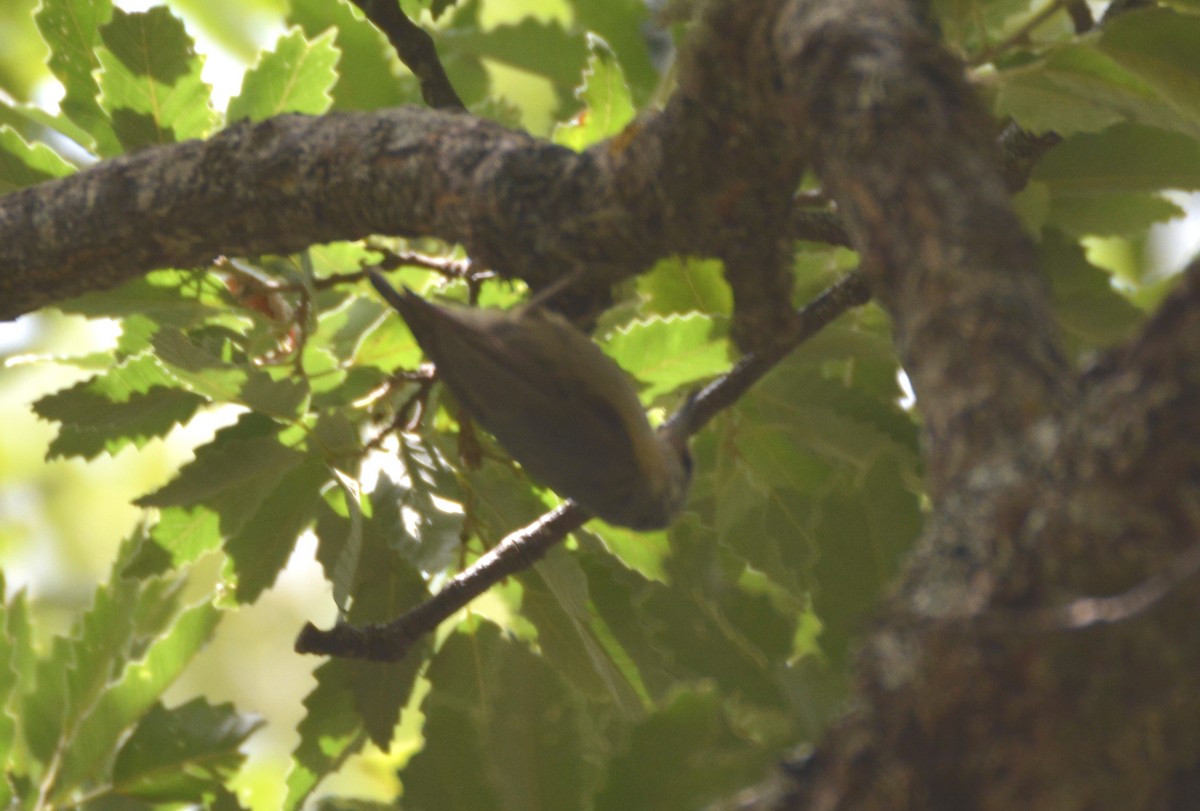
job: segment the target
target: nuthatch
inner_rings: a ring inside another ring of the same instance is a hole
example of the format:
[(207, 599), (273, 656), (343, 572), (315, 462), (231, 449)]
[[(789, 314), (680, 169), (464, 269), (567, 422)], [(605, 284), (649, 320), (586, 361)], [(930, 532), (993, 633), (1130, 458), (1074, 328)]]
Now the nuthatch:
[(376, 272), (369, 274), (374, 287), (403, 317), (420, 346), (437, 367), (438, 375), (473, 419), (486, 428), (532, 477), (611, 524), (642, 530), (666, 527), (684, 504), (690, 479), (691, 462), (683, 432), (667, 428), (657, 431), (650, 426), (630, 379), (614, 360), (561, 316), (535, 304), (508, 311), (432, 305), (407, 289), (398, 293)]

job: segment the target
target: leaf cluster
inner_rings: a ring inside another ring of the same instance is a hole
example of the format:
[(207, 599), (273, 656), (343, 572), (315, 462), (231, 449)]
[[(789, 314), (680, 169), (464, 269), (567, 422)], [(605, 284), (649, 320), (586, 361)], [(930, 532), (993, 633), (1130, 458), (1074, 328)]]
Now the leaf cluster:
[[(125, 287), (60, 303), (63, 312), (119, 320), (122, 332), (107, 368), (32, 405), (60, 430), (47, 455), (95, 459), (208, 418), (222, 426), (164, 486), (139, 498), (145, 519), (70, 632), (46, 640), (20, 592), (7, 601), (0, 671), (0, 749), (5, 765), (0, 804), (86, 806), (110, 801), (238, 807), (232, 784), (258, 719), (200, 697), (169, 708), (161, 695), (228, 615), (257, 600), (276, 580), (302, 535), (310, 532), (342, 617), (359, 624), (391, 620), (553, 503), (424, 376), (414, 338), (362, 281), (361, 268), (390, 260), (401, 281), (424, 294), (510, 307), (520, 295), (502, 283), (448, 278), (413, 250), (453, 257), (453, 246), (393, 242), (319, 246), (297, 257), (247, 257), (200, 269), (161, 269)], [(871, 306), (846, 317), (799, 350), (692, 443), (697, 473), (685, 515), (670, 531), (639, 534), (595, 522), (394, 665), (330, 660), (317, 668), (287, 778), (286, 808), (297, 808), (366, 744), (393, 746), (402, 711), (424, 718), (400, 776), (405, 808), (698, 808), (756, 779), (839, 709), (852, 643), (922, 524), (918, 432), (882, 311)], [(946, 38), (964, 53), (992, 55), (979, 83), (998, 113), (1033, 131), (1055, 130), (1066, 140), (1042, 160), (1016, 202), (1034, 233), (1062, 323), (1081, 353), (1126, 336), (1158, 293), (1151, 266), (1102, 258), (1117, 244), (1141, 247), (1151, 226), (1181, 213), (1165, 191), (1200, 187), (1200, 8), (1181, 2), (1128, 13), (1096, 32), (1076, 35), (1053, 22), (997, 51), (992, 46), (1037, 10), (1012, 1), (940, 4)], [(206, 136), (233, 119), (414, 102), (420, 96), (373, 31), (346, 3), (295, 0), (278, 41), (258, 57), (224, 110), (217, 107), (187, 26), (168, 6), (129, 14), (102, 0), (43, 0), (35, 19), (63, 98), (58, 114), (11, 102), (0, 108), (0, 193), (67, 174), (80, 165), (144, 146)], [(500, 63), (537, 76), (554, 88), (555, 141), (579, 150), (620, 132), (662, 82), (639, 31), (649, 12), (636, 0), (571, 0), (569, 20), (532, 16), (488, 27), (475, 1), (403, 4), (410, 13), (427, 11), (450, 77), (472, 110), (518, 124), (530, 111), (497, 93), (488, 67)], [(648, 410), (669, 409), (733, 362), (727, 328), (731, 297), (719, 262), (683, 257), (665, 261), (625, 287), (595, 338), (638, 381)], [(799, 243), (794, 270), (800, 303), (853, 265), (844, 249)], [(93, 356), (58, 359), (92, 370)]]

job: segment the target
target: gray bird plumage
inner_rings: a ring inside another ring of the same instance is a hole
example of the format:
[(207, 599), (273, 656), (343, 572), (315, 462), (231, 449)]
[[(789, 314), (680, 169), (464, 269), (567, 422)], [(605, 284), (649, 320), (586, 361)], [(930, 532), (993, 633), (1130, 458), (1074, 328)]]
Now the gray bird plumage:
[(684, 439), (651, 428), (630, 379), (615, 361), (562, 317), (538, 306), (505, 311), (433, 305), (407, 289), (398, 293), (377, 273), (370, 274), (374, 287), (403, 317), (420, 346), (437, 367), (438, 375), (474, 420), (487, 429), (532, 477), (612, 524), (638, 529), (661, 528), (673, 521), (685, 498), (691, 470)]

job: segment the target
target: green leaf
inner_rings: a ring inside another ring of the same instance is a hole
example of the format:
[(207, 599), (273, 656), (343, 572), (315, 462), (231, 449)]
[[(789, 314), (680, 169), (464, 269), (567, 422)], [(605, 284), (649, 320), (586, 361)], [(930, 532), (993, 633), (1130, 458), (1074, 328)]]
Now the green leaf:
[(395, 368), (413, 368), (418, 365), (422, 357), (422, 352), (411, 332), (400, 317), (384, 317), (369, 331), (358, 345), (355, 358), (358, 365), (376, 366), (390, 371)]
[(32, 407), (41, 418), (61, 422), (59, 434), (51, 443), (46, 458), (66, 456), (94, 457), (103, 451), (114, 453), (129, 443), (141, 448), (150, 438), (163, 436), (175, 426), (187, 422), (206, 399), (178, 387), (178, 383), (151, 355), (143, 355), (115, 366), (108, 372), (41, 398)]
[(901, 393), (894, 377), (894, 364), (888, 371), (886, 383), (876, 389), (861, 382), (852, 385), (830, 379), (800, 351), (779, 365), (736, 406), (740, 421), (721, 425), (742, 448), (746, 458), (770, 486), (785, 486), (803, 490), (819, 487), (828, 473), (828, 464), (846, 466), (859, 472), (868, 469), (880, 456), (893, 455), (915, 468), (917, 464), (917, 431), (911, 417), (896, 404)]
[(75, 167), (57, 154), (54, 150), (42, 143), (29, 144), (10, 126), (0, 126), (0, 195), (28, 186), (74, 173)]
[(688, 811), (706, 806), (715, 797), (727, 796), (759, 779), (778, 756), (771, 748), (749, 739), (722, 707), (721, 695), (710, 685), (678, 689), (657, 712), (634, 726), (624, 750), (612, 759), (594, 807), (599, 811), (626, 811), (630, 809), (654, 809), (658, 811)]
[(86, 778), (97, 774), (99, 769), (112, 758), (120, 741), (137, 720), (157, 702), (165, 690), (211, 636), (221, 616), (218, 609), (206, 602), (182, 613), (165, 634), (153, 637), (143, 657), (137, 662), (127, 665), (115, 682), (108, 686), (97, 702), (94, 710), (83, 719), (63, 757), (61, 770), (56, 781), (56, 791), (50, 796), (59, 803)]
[[(412, 76), (395, 78), (398, 61), (391, 47), (381, 33), (352, 9), (350, 3), (330, 3), (323, 0), (293, 0), (287, 22), (298, 24), (310, 41), (329, 29), (336, 31), (335, 47), (341, 52), (338, 68), (338, 79), (332, 90), (333, 108), (339, 110), (360, 109), (369, 110), (421, 103), (417, 82)], [(394, 77), (382, 82), (381, 77)]]
[[(72, 744), (76, 731), (102, 698), (114, 673), (128, 662), (133, 642), (141, 633), (157, 633), (174, 614), (176, 607), (176, 585), (168, 579), (141, 583), (122, 579), (118, 573), (123, 565), (121, 561), (116, 565), (110, 582), (97, 588), (91, 606), (79, 619), (72, 635), (54, 639), (49, 655), (37, 663), (35, 670), (27, 675), (24, 702), (19, 716), (30, 752), (45, 764)], [(138, 614), (148, 610), (149, 615), (163, 618), (161, 623), (139, 628)], [(131, 551), (133, 544), (127, 544), (123, 551)]]
[(291, 419), (300, 415), (309, 397), (309, 388), (306, 380), (288, 377), (276, 378), (251, 366), (248, 370), (247, 380), (238, 393), (236, 400), (257, 412), (285, 419)]
[(653, 701), (665, 696), (678, 679), (687, 677), (672, 660), (670, 649), (660, 646), (659, 641), (666, 625), (648, 609), (649, 596), (666, 593), (666, 584), (650, 581), (627, 569), (585, 534), (575, 556), (588, 580), (588, 592), (596, 617), (611, 634), (636, 676), (637, 682)]
[[(133, 550), (133, 543), (126, 540), (108, 583), (97, 589), (91, 607), (79, 622), (77, 639), (72, 640), (72, 670), (67, 676), (68, 712), (72, 723), (77, 723), (86, 716), (109, 688), (114, 673), (118, 673), (144, 641), (143, 635), (153, 635), (166, 629), (178, 609), (180, 579), (170, 577), (150, 579), (144, 582), (128, 581), (121, 576), (125, 554)], [(145, 624), (145, 617), (152, 618)]]
[(93, 148), (97, 154), (108, 157), (123, 152), (108, 116), (98, 103), (99, 86), (94, 76), (99, 64), (95, 51), (101, 27), (107, 23), (113, 12), (111, 0), (44, 0), (35, 15), (39, 31), (50, 49), (49, 68), (66, 90), (60, 105), (65, 115), (91, 137), (91, 141), (81, 145)]
[(728, 315), (733, 305), (732, 291), (724, 278), (724, 266), (720, 260), (682, 257), (669, 257), (658, 262), (650, 272), (642, 275), (637, 280), (638, 292), (646, 298), (641, 308), (644, 313), (664, 316), (697, 312), (713, 315)]
[(689, 385), (694, 385), (726, 370), (729, 364), (729, 345), (711, 318), (695, 314), (690, 316), (659, 318), (636, 322), (607, 337), (603, 344), (606, 351), (630, 374), (644, 385), (641, 395), (644, 402), (653, 402), (657, 397)]
[(137, 331), (146, 339), (142, 346), (148, 345), (148, 339), (160, 324), (183, 328), (192, 326), (224, 312), (228, 307), (217, 297), (219, 285), (211, 275), (199, 276), (193, 272), (167, 270), (152, 272), (112, 290), (92, 293), (55, 303), (55, 308), (65, 313), (86, 315), (92, 317), (111, 317), (122, 318), (124, 332)]
[[(333, 660), (316, 669), (317, 686), (305, 700), (306, 716), (299, 726), (300, 742), (294, 753), (285, 808), (296, 808), (305, 800), (322, 777), (335, 770), (351, 754), (359, 749), (368, 737), (384, 750), (388, 747), (399, 711), (408, 701), (426, 657), (430, 640), (419, 642), (400, 663), (379, 663)], [(346, 620), (358, 625), (390, 621), (428, 597), (426, 585), (419, 573), (390, 547), (386, 527), (379, 525), (379, 511), (386, 503), (376, 501), (379, 488), (372, 497), (373, 517), (363, 522), (362, 557), (353, 582), (346, 584), (352, 593), (351, 608)], [(318, 558), (327, 572), (333, 572), (351, 532), (351, 521), (321, 502), (316, 529), (319, 541)]]
[(658, 620), (656, 643), (669, 653), (676, 667), (694, 676), (713, 679), (729, 694), (764, 708), (782, 708), (786, 702), (778, 676), (779, 669), (790, 658), (798, 617), (793, 604), (779, 604), (768, 594), (751, 592), (741, 585), (746, 565), (732, 557), (711, 531), (691, 519), (678, 524), (670, 533), (673, 555), (666, 561), (671, 588), (646, 590), (644, 610)]
[(1114, 289), (1109, 273), (1091, 264), (1078, 244), (1053, 231), (1047, 231), (1039, 248), (1042, 267), (1047, 269), (1055, 312), (1064, 331), (1075, 340), (1079, 349), (1088, 350), (1111, 346), (1126, 340), (1143, 320), (1144, 316), (1136, 307)]
[(1118, 124), (1100, 133), (1073, 136), (1046, 154), (1034, 170), (1031, 178), (1049, 185), (1054, 197), (1066, 205), (1069, 198), (1101, 194), (1155, 192), (1167, 189), (1200, 190), (1200, 142), (1184, 135), (1135, 124)]
[(670, 551), (666, 533), (661, 531), (655, 532), (634, 531), (626, 528), (611, 526), (598, 520), (589, 523), (586, 531), (593, 535), (604, 547), (627, 567), (648, 579), (666, 583), (666, 576), (664, 562)]
[(1149, 8), (1119, 15), (1106, 21), (1101, 30), (1099, 49), (1152, 87), (1160, 100), (1189, 121), (1192, 126), (1191, 133), (1200, 137), (1200, 18), (1162, 8)]
[(519, 644), (503, 640), (494, 625), (483, 624), (472, 634), (456, 633), (447, 640), (430, 665), (428, 677), (433, 687), (421, 708), (426, 717), (424, 749), (411, 760), (401, 774), (407, 808), (469, 811), (586, 808), (596, 778), (594, 742), (585, 705), (548, 663)]
[(238, 748), (263, 722), (261, 718), (238, 714), (231, 704), (211, 705), (204, 698), (198, 697), (170, 711), (157, 702), (140, 720), (130, 736), (120, 747), (113, 769), (113, 791), (120, 795), (155, 802), (203, 802), (206, 793), (227, 780), (236, 772), (245, 758)]
[(1096, 132), (1123, 121), (1135, 122), (1186, 133), (1195, 133), (1195, 126), (1162, 101), (1155, 88), (1120, 65), (1109, 56), (1096, 50), (1095, 43), (1065, 45), (1052, 50), (1045, 58), (998, 73), (995, 109), (999, 116), (1011, 116), (1025, 128), (1035, 132), (1053, 131), (1065, 136), (1083, 132)]
[[(389, 376), (379, 368), (356, 365), (347, 370), (343, 379), (331, 388), (322, 390), (316, 388), (318, 381), (314, 380), (314, 390), (309, 406), (310, 410), (323, 413), (328, 409), (341, 409), (356, 403), (381, 389), (388, 381)], [(336, 443), (333, 448), (348, 448), (344, 443)], [(356, 427), (354, 427), (355, 439), (361, 445)]]
[[(15, 678), (14, 686), (20, 687), (23, 692), (27, 692), (34, 679), (34, 672), (37, 664), (35, 656), (32, 622), (26, 592), (20, 589), (15, 595), (11, 594), (6, 595), (5, 620), (4, 626), (5, 638), (0, 644), (0, 650), (5, 653), (2, 666)], [(4, 579), (0, 572), (0, 582)]]
[(210, 442), (196, 450), (194, 460), (183, 467), (172, 481), (156, 491), (137, 500), (139, 507), (187, 507), (203, 503), (221, 516), (221, 532), (232, 535), (254, 514), (287, 474), (301, 465), (307, 459), (304, 453), (281, 444), (278, 438), (279, 426), (263, 415), (243, 414), (235, 425), (221, 429)]
[(313, 672), (317, 685), (304, 700), (305, 714), (298, 727), (300, 741), (292, 757), (292, 767), (287, 776), (287, 795), (283, 808), (289, 811), (299, 808), (309, 797), (321, 779), (335, 771), (346, 759), (361, 749), (368, 739), (355, 708), (353, 696), (347, 686), (347, 673), (349, 661), (335, 658), (322, 664)]
[(203, 33), (203, 37), (214, 50), (219, 49), (243, 64), (254, 59), (262, 44), (259, 38), (261, 30), (269, 24), (278, 7), (273, 5), (269, 0), (173, 0), (170, 4), (177, 14), (187, 21), (189, 30)]
[(583, 37), (567, 30), (557, 21), (543, 21), (528, 17), (515, 24), (503, 24), (486, 31), (473, 26), (452, 26), (439, 41), (439, 49), (445, 61), (465, 63), (486, 59), (504, 64), (548, 79), (558, 89), (564, 91), (577, 83), (579, 66), (584, 63), (588, 50)]
[(860, 638), (886, 590), (898, 572), (902, 556), (912, 548), (923, 523), (919, 497), (905, 488), (906, 474), (896, 458), (882, 458), (858, 481), (832, 489), (818, 506), (814, 535), (819, 539), (820, 551), (814, 567), (817, 587), (813, 600), (817, 617), (822, 625), (821, 649), (839, 671), (847, 667), (854, 640)]
[(578, 688), (592, 696), (610, 701), (628, 717), (636, 717), (642, 712), (641, 686), (632, 681), (637, 674), (624, 672), (614, 659), (614, 651), (607, 648), (594, 629), (594, 618), (589, 610), (586, 578), (571, 554), (560, 548), (551, 551), (530, 570), (516, 576), (523, 587), (522, 612), (538, 630), (538, 645), (547, 662)]
[(283, 474), (273, 488), (263, 493), (254, 513), (226, 540), (225, 549), (231, 560), (231, 566), (237, 577), (236, 599), (244, 603), (253, 602), (272, 584), (288, 560), (298, 537), (315, 519), (321, 489), (332, 477), (323, 459), (308, 455), (296, 466)]
[(937, 16), (938, 23), (944, 27), (944, 35), (947, 41), (956, 43), (964, 52), (974, 53), (983, 48), (991, 48), (995, 43), (997, 33), (1026, 22), (1031, 12), (1029, 0), (987, 0), (983, 2), (976, 0), (932, 0), (930, 7)]
[(357, 481), (338, 470), (334, 470), (335, 480), (340, 488), (342, 499), (348, 513), (349, 525), (330, 578), (333, 589), (333, 599), (341, 616), (349, 609), (351, 593), (359, 570), (363, 541), (363, 514), (361, 489)]
[(167, 574), (175, 568), (172, 564), (171, 554), (150, 535), (149, 520), (143, 519), (138, 524), (129, 540), (132, 550), (125, 565), (118, 573), (122, 577), (129, 580), (146, 580)]
[(119, 673), (139, 666), (128, 664), (132, 658), (145, 656), (147, 640), (161, 639), (177, 626), (179, 594), (187, 578), (151, 578), (139, 581), (122, 577), (144, 540), (138, 533), (123, 544), (114, 563), (109, 583), (97, 589), (92, 605), (80, 619), (71, 637), (55, 638), (49, 655), (23, 676), (27, 693), (19, 716), (31, 754), (43, 763), (58, 762), (41, 778), (48, 783), (41, 788), (44, 796), (69, 794), (84, 779), (97, 779), (97, 773), (73, 769), (72, 764), (89, 757), (94, 765), (104, 765), (112, 755), (111, 742), (122, 733), (123, 725), (138, 714), (123, 715), (132, 706), (118, 698), (119, 712), (107, 704), (120, 687)]
[[(897, 369), (895, 352), (891, 340), (890, 329), (879, 310), (873, 311), (881, 317), (875, 319), (869, 309), (839, 320), (826, 327), (796, 350), (792, 356), (798, 361), (818, 365), (840, 363), (856, 371), (868, 367), (887, 367), (886, 376), (893, 379)], [(878, 394), (890, 402), (897, 393), (890, 380), (888, 388)]]
[(721, 497), (714, 502), (715, 529), (722, 544), (798, 599), (803, 599), (814, 586), (813, 566), (818, 556), (820, 541), (816, 526), (818, 515), (816, 508), (820, 502), (810, 494), (781, 485), (768, 486), (750, 461), (733, 467), (718, 479)]
[(25, 744), (32, 758), (44, 765), (49, 764), (66, 733), (68, 703), (67, 674), (72, 662), (72, 651), (66, 639), (54, 639), (49, 655), (38, 661), (24, 685), (17, 717), (21, 727)]
[(111, 21), (99, 30), (105, 47), (96, 50), (102, 69), (99, 75), (102, 107), (111, 115), (117, 136), (126, 150), (148, 145), (169, 143), (208, 135), (218, 119), (211, 105), (211, 89), (200, 77), (203, 61), (196, 53), (182, 22), (165, 7), (155, 7), (144, 13), (128, 13), (116, 8)]
[(588, 33), (588, 43), (590, 53), (583, 83), (575, 93), (585, 106), (569, 123), (556, 125), (552, 138), (554, 142), (581, 152), (593, 144), (618, 134), (632, 121), (636, 114), (630, 91), (615, 55), (606, 42), (598, 36)]
[[(379, 505), (384, 498), (389, 499), (375, 515), (395, 518), (387, 523), (398, 532), (389, 532), (389, 543), (418, 569), (424, 571), (438, 571), (452, 564), (461, 551), (464, 534), (464, 511), (455, 508), (463, 499), (458, 477), (432, 445), (403, 437), (399, 452), (409, 479), (405, 485), (373, 494), (371, 503)], [(408, 514), (409, 520), (403, 518), (401, 511)]]
[(325, 347), (340, 361), (346, 362), (355, 358), (367, 335), (377, 329), (383, 319), (396, 319), (392, 309), (374, 300), (363, 297), (355, 297), (333, 310), (324, 312), (319, 316), (317, 334), (312, 337)]
[(476, 469), (465, 470), (462, 475), (464, 494), (462, 503), (467, 512), (467, 527), (489, 547), (497, 543), (517, 527), (525, 526), (546, 512), (549, 506), (557, 502), (557, 497), (547, 493), (543, 496), (524, 476), (516, 472), (511, 465), (493, 461), (485, 457), (483, 464)]
[(603, 550), (582, 545), (577, 555), (588, 579), (588, 592), (597, 613), (632, 662), (651, 697), (659, 701), (680, 679), (713, 679), (726, 693), (761, 707), (777, 710), (786, 704), (777, 675), (791, 654), (796, 622), (794, 607), (777, 608), (767, 596), (748, 593), (735, 583), (746, 567), (725, 553), (709, 530), (700, 530), (694, 518), (685, 518), (670, 530), (673, 553), (666, 563), (670, 586), (647, 580), (622, 566)]
[(575, 16), (576, 29), (593, 32), (610, 45), (623, 69), (625, 78), (632, 90), (635, 103), (642, 104), (649, 98), (659, 79), (659, 74), (651, 59), (649, 45), (645, 32), (653, 24), (647, 4), (641, 0), (567, 0)]
[(349, 468), (363, 455), (363, 442), (360, 432), (360, 427), (350, 420), (359, 416), (348, 409), (333, 409), (320, 412), (317, 422), (309, 436), (309, 446), (333, 464), (344, 464)]
[(443, 38), (439, 43), (448, 46), (439, 49), (447, 76), (460, 98), (469, 109), (479, 106), (487, 107), (489, 99), (494, 99), (491, 76), (482, 59), (466, 49), (455, 49), (455, 40)]
[(78, 148), (86, 152), (93, 139), (88, 133), (73, 122), (62, 112), (54, 114), (33, 105), (9, 104), (0, 99), (0, 125), (11, 127), (25, 139), (34, 142), (46, 139), (49, 133), (57, 133), (76, 144)]
[(230, 101), (226, 116), (230, 122), (243, 119), (260, 120), (286, 112), (318, 114), (327, 111), (332, 101), (329, 91), (337, 81), (336, 67), (340, 53), (334, 44), (335, 31), (330, 30), (310, 42), (297, 27), (278, 39), (274, 51), (263, 56), (255, 67), (246, 73), (240, 93)]
[(155, 334), (152, 343), (158, 358), (167, 365), (173, 374), (201, 394), (218, 402), (240, 403), (260, 413), (287, 419), (296, 417), (309, 394), (305, 381), (286, 378), (276, 380), (266, 372), (251, 365), (236, 365), (222, 360), (175, 328), (165, 326)]
[(667, 588), (664, 583), (647, 580), (618, 561), (587, 533), (577, 534), (579, 547), (574, 556), (587, 578), (588, 592), (595, 616), (612, 635), (615, 644), (619, 646), (645, 692), (653, 700), (658, 700), (670, 690), (678, 674), (673, 668), (669, 651), (659, 646), (656, 637), (663, 625), (658, 618), (646, 612), (646, 593)]
[[(32, 678), (24, 684), (19, 684), (19, 676), (22, 671), (31, 670), (35, 660), (29, 635), (28, 620), (23, 593), (10, 598), (7, 591), (3, 572), (0, 572), (0, 627), (4, 632), (0, 640), (0, 707), (10, 707), (19, 706), (19, 700), (15, 700), (14, 692), (19, 687), (27, 689), (31, 686)], [(6, 763), (10, 762), (8, 754), (11, 750), (16, 738), (17, 724), (12, 712), (0, 712), (0, 750)], [(11, 788), (0, 785), (0, 800), (11, 799)]]
[(221, 514), (215, 510), (203, 506), (175, 507), (160, 508), (158, 521), (150, 531), (150, 540), (167, 553), (173, 566), (180, 566), (197, 560), (205, 553), (219, 548), (222, 539), (221, 526)]
[[(343, 662), (346, 689), (350, 691), (359, 722), (373, 743), (385, 752), (389, 749), (400, 711), (408, 702), (419, 675), (424, 668), (432, 645), (432, 639), (425, 639), (413, 645), (403, 660), (393, 663)], [(417, 571), (378, 543), (365, 550), (363, 574), (355, 591), (354, 603), (348, 616), (349, 621), (358, 625), (391, 621), (429, 597), (425, 581)]]
[(1065, 195), (1052, 198), (1045, 224), (1054, 226), (1074, 236), (1094, 235), (1135, 237), (1144, 233), (1154, 224), (1184, 216), (1185, 212), (1176, 204), (1154, 193), (1114, 193), (1091, 195)]
[(320, 506), (316, 530), (319, 542), (317, 557), (329, 577), (337, 579), (336, 588), (353, 596), (351, 616), (367, 622), (383, 621), (393, 618), (416, 603), (425, 592), (424, 584), (417, 585), (409, 575), (419, 570), (406, 559), (409, 551), (402, 539), (404, 521), (400, 511), (403, 488), (383, 475), (370, 496), (370, 515), (361, 520), (361, 545), (358, 565), (348, 574), (339, 566), (354, 538), (354, 519), (324, 503)]

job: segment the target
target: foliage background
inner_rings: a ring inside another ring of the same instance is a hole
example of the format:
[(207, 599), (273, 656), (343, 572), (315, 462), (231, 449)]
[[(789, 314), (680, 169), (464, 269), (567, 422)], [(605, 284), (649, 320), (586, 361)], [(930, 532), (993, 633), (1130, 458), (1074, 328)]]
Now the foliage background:
[[(461, 464), (453, 408), (432, 413), (383, 459), (361, 454), (412, 390), (398, 387), (363, 404), (396, 367), (414, 368), (420, 357), (408, 333), (361, 284), (316, 285), (379, 257), (359, 244), (317, 247), (302, 257), (257, 257), (266, 274), (296, 286), (286, 297), (310, 306), (301, 355), (263, 366), (290, 325), (228, 290), (217, 274), (165, 269), (123, 289), (80, 298), (8, 328), (0, 379), (0, 539), (8, 594), (3, 745), (9, 779), (1, 793), (25, 803), (198, 801), (258, 808), (292, 807), (314, 796), (389, 799), (402, 790), (406, 808), (695, 808), (750, 783), (839, 709), (853, 639), (920, 526), (922, 497), (914, 418), (905, 401), (884, 315), (872, 306), (849, 315), (808, 344), (693, 443), (698, 473), (687, 515), (668, 533), (638, 535), (593, 523), (564, 550), (480, 600), (429, 647), (398, 666), (321, 663), (291, 653), (293, 634), (306, 619), (326, 626), (335, 617), (334, 592), (354, 595), (351, 617), (389, 618), (550, 503), (489, 447), (480, 467)], [(976, 83), (997, 114), (1068, 138), (1040, 164), (1015, 202), (1038, 241), (1061, 320), (1080, 356), (1126, 337), (1168, 287), (1175, 266), (1156, 246), (1155, 226), (1183, 215), (1175, 191), (1200, 188), (1200, 6), (1181, 0), (1136, 13), (1083, 38), (1047, 2), (947, 0), (933, 5), (949, 45), (974, 63)], [(204, 136), (234, 117), (419, 103), (417, 88), (378, 35), (342, 2), (178, 2), (105, 14), (106, 2), (4, 0), (0, 15), (0, 79), (0, 193), (140, 145)], [(580, 149), (612, 134), (670, 89), (669, 41), (687, 35), (684, 22), (662, 25), (637, 1), (406, 3), (432, 27), (452, 81), (472, 110)], [(641, 383), (648, 408), (668, 409), (733, 360), (724, 330), (731, 299), (715, 262), (669, 260), (626, 288), (596, 337)], [(799, 304), (854, 265), (848, 250), (800, 243), (795, 264)], [(400, 278), (429, 293), (464, 298), (465, 288), (409, 267)], [(246, 83), (208, 101), (213, 67), (250, 66)], [(489, 283), (482, 303), (508, 307), (520, 291)], [(53, 23), (91, 18), (107, 23), (98, 38)], [(139, 51), (135, 31), (155, 47)]]

